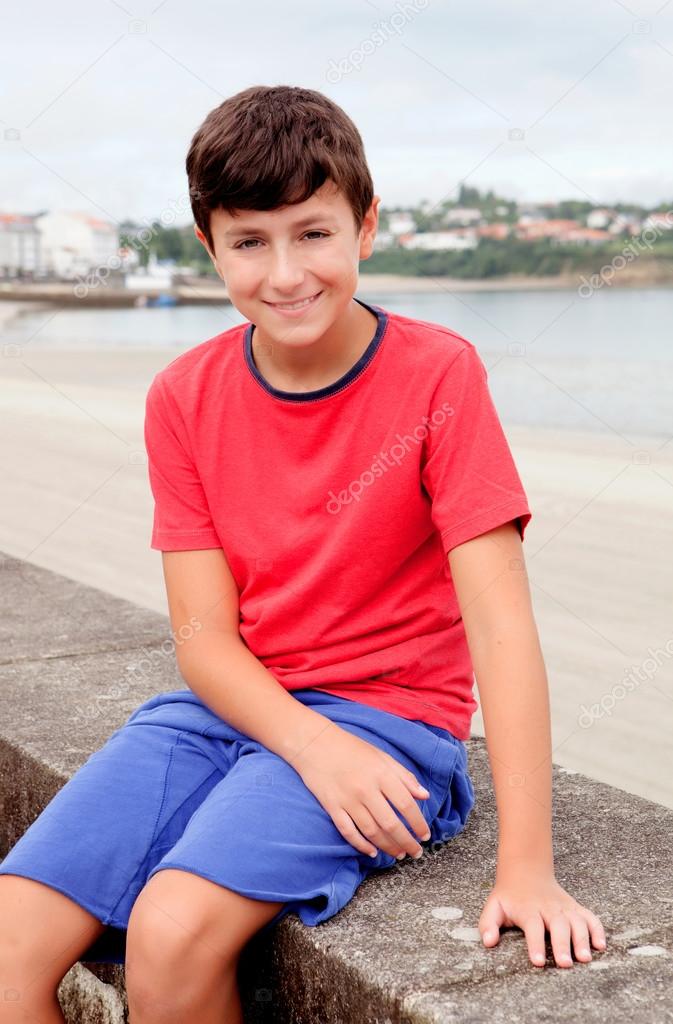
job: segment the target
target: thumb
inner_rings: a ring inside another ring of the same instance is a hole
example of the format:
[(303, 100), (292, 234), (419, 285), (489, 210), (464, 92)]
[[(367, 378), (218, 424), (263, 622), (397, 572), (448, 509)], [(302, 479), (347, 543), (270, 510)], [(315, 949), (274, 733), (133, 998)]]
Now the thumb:
[(499, 903), (494, 901), (489, 908), (485, 910), (479, 923), (479, 929), (484, 946), (491, 947), (495, 945), (499, 942), (500, 936), (499, 930), (504, 921), (505, 916), (503, 909)]

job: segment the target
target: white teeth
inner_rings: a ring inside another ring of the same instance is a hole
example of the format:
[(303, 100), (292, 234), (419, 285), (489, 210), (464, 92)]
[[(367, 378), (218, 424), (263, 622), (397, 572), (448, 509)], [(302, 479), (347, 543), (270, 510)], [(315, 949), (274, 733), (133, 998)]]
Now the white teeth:
[(293, 304), (274, 304), (278, 308), (290, 310), (301, 308), (314, 300), (317, 296), (312, 296), (300, 302)]

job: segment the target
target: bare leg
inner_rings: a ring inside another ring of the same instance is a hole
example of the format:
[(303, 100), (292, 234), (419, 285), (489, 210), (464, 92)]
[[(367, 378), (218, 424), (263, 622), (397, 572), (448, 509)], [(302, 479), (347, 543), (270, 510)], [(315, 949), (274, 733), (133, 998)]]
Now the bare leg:
[(126, 982), (129, 1005), (129, 1024), (182, 1024), (189, 1020), (198, 1020), (200, 1024), (244, 1024), (236, 974), (241, 952), (252, 936), (278, 913), (283, 903), (250, 899), (190, 872), (167, 868), (155, 874), (138, 896), (131, 913), (127, 935)]
[(54, 993), (51, 998), (47, 997), (38, 1002), (28, 1001), (22, 999), (6, 998), (0, 1006), (0, 1022), (11, 1024), (65, 1024), (65, 1019), (61, 1010), (56, 994)]
[(6, 1024), (65, 1024), (56, 994), (63, 977), (89, 946), (106, 929), (102, 923), (78, 904), (45, 884), (18, 875), (0, 875), (0, 1022)]
[(220, 970), (208, 985), (202, 976), (198, 988), (189, 992), (172, 990), (158, 992), (147, 987), (141, 993), (135, 986), (129, 998), (129, 1024), (185, 1024), (194, 1020), (201, 1024), (244, 1024), (243, 1014), (236, 976), (236, 970), (234, 965), (229, 971)]

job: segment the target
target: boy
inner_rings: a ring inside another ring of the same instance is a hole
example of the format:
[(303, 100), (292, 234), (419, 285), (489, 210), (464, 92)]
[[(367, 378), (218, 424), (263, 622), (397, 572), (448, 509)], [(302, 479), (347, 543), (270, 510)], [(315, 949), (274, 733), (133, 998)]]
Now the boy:
[[(554, 878), (551, 833), (551, 751), (545, 672), (532, 614), (521, 541), (531, 514), (487, 395), (484, 370), (473, 346), (446, 329), (389, 315), (397, 333), (384, 341), (390, 361), (384, 366), (378, 340), (381, 322), (355, 299), (359, 261), (372, 253), (380, 199), (372, 191), (358, 132), (342, 111), (316, 91), (286, 87), (247, 89), (212, 112), (193, 140), (187, 163), (198, 239), (203, 243), (236, 308), (250, 320), (242, 337), (249, 374), (264, 393), (247, 423), (244, 404), (222, 393), (241, 419), (240, 438), (227, 415), (220, 422), (231, 431), (224, 448), (244, 442), (253, 470), (241, 476), (221, 491), (210, 461), (204, 460), (204, 494), (193, 495), (194, 477), (186, 476), (193, 534), (182, 534), (179, 513), (173, 525), (167, 500), (155, 539), (213, 546), (213, 554), (163, 554), (173, 628), (234, 592), (234, 582), (223, 566), (221, 541), (237, 584), (250, 593), (239, 625), (230, 600), (231, 624), (287, 688), (311, 685), (413, 717), (403, 706), (410, 662), (426, 673), (426, 697), (452, 670), (440, 657), (463, 657), (456, 639), (454, 651), (420, 644), (412, 656), (400, 651), (402, 630), (391, 627), (389, 642), (402, 666), (387, 667), (383, 641), (370, 657), (375, 673), (343, 683), (352, 663), (329, 661), (337, 644), (309, 654), (298, 650), (301, 637), (341, 637), (343, 654), (369, 613), (353, 597), (383, 604), (385, 596), (367, 591), (368, 559), (378, 569), (379, 548), (395, 558), (380, 535), (394, 519), (398, 564), (414, 553), (401, 550), (412, 528), (406, 475), (399, 462), (376, 465), (381, 443), (416, 425), (395, 415), (422, 381), (407, 362), (395, 373), (394, 358), (409, 359), (409, 344), (425, 345), (447, 374), (434, 373), (438, 388), (432, 407), (455, 402), (447, 417), (436, 416), (421, 482), (443, 492), (434, 510), (447, 558), (445, 601), (453, 582), (479, 683), (500, 820), (497, 880), (478, 923), (485, 946), (497, 944), (501, 925), (524, 928), (532, 963), (544, 962), (545, 924), (549, 929), (558, 965), (570, 964), (571, 939), (578, 960), (590, 961), (589, 936), (598, 949), (606, 943), (599, 919), (565, 892)], [(400, 788), (392, 766), (381, 778), (363, 750), (358, 765), (362, 793), (338, 782), (338, 768), (355, 756), (345, 735), (326, 730), (263, 674), (255, 671), (255, 700), (246, 696), (247, 683), (225, 697), (219, 691), (215, 657), (205, 658), (197, 646), (182, 662), (207, 704), (292, 762), (348, 840), (365, 853), (370, 846), (351, 825), (357, 803), (367, 824), (384, 816), (384, 790)], [(356, 386), (387, 390), (389, 421), (366, 418), (367, 403), (330, 409), (329, 400)], [(324, 538), (324, 569), (348, 574), (345, 587), (335, 577), (332, 594), (310, 589), (319, 577), (309, 564), (317, 554), (302, 542), (302, 529)], [(270, 646), (279, 606), (284, 601), (297, 615), (283, 651)], [(273, 488), (290, 465), (296, 476), (280, 498), (295, 490), (296, 507), (277, 509)], [(240, 493), (243, 513), (226, 505), (214, 532), (209, 497)], [(464, 739), (474, 705), (463, 692), (451, 723)], [(469, 451), (455, 450), (455, 438), (479, 426)], [(205, 411), (207, 399), (190, 392), (187, 415)], [(187, 376), (194, 364), (193, 352), (173, 364)], [(447, 723), (433, 704), (424, 705), (428, 722)], [(197, 447), (208, 438), (193, 425), (185, 433)], [(370, 531), (366, 536), (349, 515), (355, 507)], [(346, 449), (363, 435), (361, 462)], [(417, 846), (400, 828), (401, 846), (413, 854)], [(352, 559), (356, 565), (330, 561), (333, 554)], [(308, 408), (318, 421), (301, 423)], [(385, 502), (372, 497), (377, 488), (385, 490)], [(317, 530), (306, 521), (323, 517)], [(318, 493), (332, 497), (318, 507)], [(276, 462), (286, 451), (288, 466)], [(254, 508), (258, 522), (247, 526)]]
[[(369, 872), (423, 852), (419, 842), (461, 832), (474, 801), (463, 748), (475, 708), (473, 666), (478, 678), (499, 817), (497, 875), (478, 922), (484, 946), (497, 945), (500, 927), (521, 927), (533, 965), (545, 963), (545, 927), (559, 967), (591, 959), (590, 945), (606, 948), (601, 920), (574, 900), (555, 880), (551, 831), (551, 743), (545, 671), (532, 612), (521, 541), (532, 514), (490, 396), (483, 364), (472, 344), (446, 328), (395, 314), (355, 299), (359, 261), (371, 255), (379, 211), (358, 131), (340, 107), (315, 90), (280, 86), (247, 88), (211, 111), (193, 139), (186, 163), (196, 230), (238, 310), (249, 320), (178, 356), (156, 376), (147, 395), (146, 440), (155, 511), (151, 545), (161, 552), (178, 666), (190, 689), (156, 696), (142, 705), (56, 796), (0, 867), (6, 935), (14, 935), (19, 905), (27, 919), (9, 982), (17, 989), (49, 937), (35, 923), (48, 907), (52, 929), (72, 941), (41, 976), (46, 987), (109, 926), (127, 928), (126, 983), (134, 1024), (156, 1020), (243, 1021), (235, 970), (246, 941), (294, 908), (311, 925), (340, 910)], [(33, 987), (32, 1010), (46, 1022), (60, 1020), (45, 988)], [(85, 808), (87, 829), (81, 840), (65, 828)], [(74, 863), (96, 880), (85, 884)]]

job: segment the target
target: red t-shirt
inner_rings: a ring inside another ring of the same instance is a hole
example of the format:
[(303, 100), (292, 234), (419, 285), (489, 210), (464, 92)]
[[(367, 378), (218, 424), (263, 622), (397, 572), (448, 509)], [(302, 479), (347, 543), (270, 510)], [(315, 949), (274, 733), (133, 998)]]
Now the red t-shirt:
[(260, 375), (251, 353), (252, 323), (240, 324), (182, 353), (156, 375), (147, 394), (145, 436), (155, 508), (151, 547), (162, 551), (222, 548), (240, 592), (240, 634), (248, 647), (286, 689), (313, 688), (448, 729), (459, 739), (469, 738), (471, 717), (478, 706), (473, 694), (473, 668), (447, 558), (449, 549), (515, 518), (521, 537), (531, 517), (526, 495), (488, 388), (486, 369), (474, 345), (444, 326), (396, 314), (355, 299), (377, 316), (378, 326), (367, 349), (346, 374), (325, 388), (303, 393), (278, 391)]

